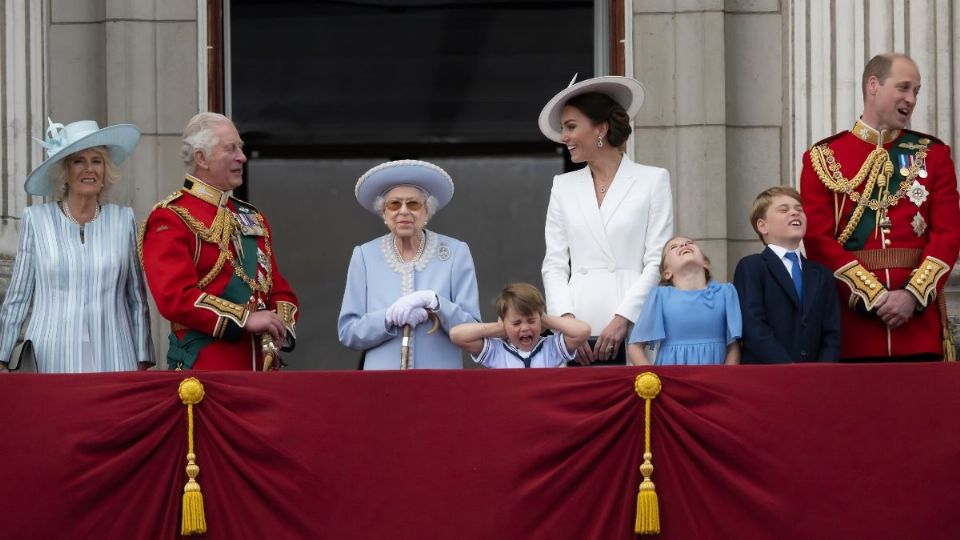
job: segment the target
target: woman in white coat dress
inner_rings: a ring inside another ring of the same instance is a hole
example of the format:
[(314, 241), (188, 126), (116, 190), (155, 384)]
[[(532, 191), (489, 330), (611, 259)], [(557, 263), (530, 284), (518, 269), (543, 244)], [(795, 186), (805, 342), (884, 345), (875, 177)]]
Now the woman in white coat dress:
[(673, 234), (672, 199), (669, 174), (665, 169), (637, 164), (624, 154), (625, 144), (632, 131), (631, 120), (643, 103), (644, 91), (639, 82), (629, 78), (608, 76), (590, 79), (570, 86), (553, 97), (540, 114), (539, 126), (546, 137), (566, 146), (574, 163), (587, 163), (586, 167), (554, 178), (545, 224), (546, 251), (542, 267), (548, 314), (571, 315), (591, 325), (593, 337), (578, 350), (579, 363), (624, 363), (624, 341), (649, 292), (659, 281), (659, 261), (664, 244)]

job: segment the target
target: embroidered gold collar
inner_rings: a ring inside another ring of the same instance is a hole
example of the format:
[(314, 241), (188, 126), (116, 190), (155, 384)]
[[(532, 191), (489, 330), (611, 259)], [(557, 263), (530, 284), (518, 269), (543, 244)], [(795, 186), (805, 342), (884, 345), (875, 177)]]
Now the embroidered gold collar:
[(864, 141), (874, 145), (885, 145), (897, 139), (900, 135), (901, 131), (896, 129), (892, 130), (879, 131), (865, 123), (860, 119), (858, 119), (851, 131), (855, 136)]
[(215, 206), (225, 206), (233, 191), (223, 191), (210, 185), (187, 173), (182, 190), (195, 196), (198, 198)]

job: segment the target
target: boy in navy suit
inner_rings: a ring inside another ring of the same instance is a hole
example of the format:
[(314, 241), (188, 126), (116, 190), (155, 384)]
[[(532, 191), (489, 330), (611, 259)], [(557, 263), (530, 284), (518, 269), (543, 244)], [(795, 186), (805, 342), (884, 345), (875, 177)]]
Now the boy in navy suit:
[(742, 364), (781, 364), (797, 362), (836, 362), (839, 356), (840, 344), (840, 314), (837, 292), (832, 274), (824, 267), (803, 257), (798, 250), (806, 230), (807, 222), (799, 192), (789, 186), (775, 186), (764, 191), (755, 198), (750, 218), (752, 226), (766, 246), (762, 253), (747, 256), (740, 260), (735, 271), (734, 284), (739, 295), (743, 319)]

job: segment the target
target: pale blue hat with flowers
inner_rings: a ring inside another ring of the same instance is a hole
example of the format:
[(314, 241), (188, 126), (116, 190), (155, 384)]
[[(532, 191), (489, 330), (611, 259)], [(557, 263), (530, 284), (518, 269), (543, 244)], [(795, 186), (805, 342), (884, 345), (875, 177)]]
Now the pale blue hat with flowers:
[(118, 124), (101, 128), (96, 121), (88, 120), (77, 121), (66, 125), (55, 123), (48, 118), (48, 126), (45, 140), (33, 139), (43, 146), (47, 154), (47, 159), (43, 162), (27, 176), (24, 186), (27, 193), (39, 196), (51, 196), (53, 190), (51, 174), (54, 166), (64, 158), (82, 150), (101, 146), (106, 147), (113, 163), (119, 165), (131, 154), (140, 138), (140, 130), (133, 124)]
[(437, 211), (449, 203), (454, 193), (454, 182), (448, 173), (437, 165), (428, 162), (417, 160), (398, 160), (384, 163), (371, 168), (360, 177), (355, 187), (355, 195), (359, 203), (370, 212), (379, 215), (375, 205), (376, 198), (394, 187), (405, 185), (420, 187), (437, 200)]

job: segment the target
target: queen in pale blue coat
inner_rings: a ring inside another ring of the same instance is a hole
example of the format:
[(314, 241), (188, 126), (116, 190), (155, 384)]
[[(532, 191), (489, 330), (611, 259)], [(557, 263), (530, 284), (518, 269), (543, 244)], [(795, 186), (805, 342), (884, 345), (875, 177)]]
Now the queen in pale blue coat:
[(353, 350), (365, 352), (364, 370), (400, 369), (404, 326), (411, 327), (407, 367), (419, 369), (462, 369), (461, 351), (449, 340), (448, 331), (458, 324), (479, 321), (478, 291), (473, 260), (467, 243), (426, 229), (425, 225), (435, 212), (450, 202), (454, 191), (453, 181), (443, 169), (425, 161), (401, 160), (382, 164), (366, 172), (357, 182), (355, 194), (362, 207), (384, 220), (389, 230), (387, 234), (354, 248), (348, 271), (341, 311), (338, 320), (338, 333), (341, 343)]

